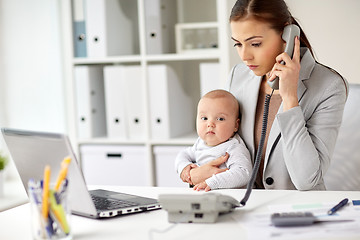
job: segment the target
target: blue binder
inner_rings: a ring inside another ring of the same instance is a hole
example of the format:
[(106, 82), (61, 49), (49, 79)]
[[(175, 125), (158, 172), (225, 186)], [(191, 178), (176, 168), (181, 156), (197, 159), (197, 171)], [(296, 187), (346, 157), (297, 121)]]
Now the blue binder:
[(86, 38), (86, 34), (85, 21), (75, 21), (73, 22), (74, 36), (74, 56), (77, 57), (87, 57)]

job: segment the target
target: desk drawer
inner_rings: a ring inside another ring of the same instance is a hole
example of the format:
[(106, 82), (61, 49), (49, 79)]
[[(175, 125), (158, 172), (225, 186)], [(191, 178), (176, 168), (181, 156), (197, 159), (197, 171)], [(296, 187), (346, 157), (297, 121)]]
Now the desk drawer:
[(149, 178), (150, 170), (146, 156), (145, 146), (127, 146), (105, 145), (82, 145), (80, 148), (82, 167), (83, 173), (87, 184), (100, 185), (110, 185), (133, 186), (150, 186)]

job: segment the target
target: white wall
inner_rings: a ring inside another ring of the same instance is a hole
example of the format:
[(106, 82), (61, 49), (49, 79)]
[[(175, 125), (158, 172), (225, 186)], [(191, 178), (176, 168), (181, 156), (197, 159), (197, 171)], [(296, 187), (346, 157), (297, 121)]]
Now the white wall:
[[(65, 120), (64, 99), (61, 48), (60, 38), (59, 7), (59, 0), (0, 0), (0, 122), (0, 127), (9, 127), (33, 130), (64, 132), (66, 129)], [(6, 172), (9, 179), (14, 178), (18, 178), (13, 162), (10, 162), (10, 166), (6, 168)], [(5, 145), (1, 136), (0, 139), (0, 150), (5, 150)]]
[(360, 77), (358, 77), (358, 72), (360, 65), (360, 46), (359, 42), (360, 36), (360, 0), (286, 0), (293, 16), (299, 20), (299, 22), (313, 47), (318, 61), (333, 68), (343, 75), (349, 82), (360, 83)]
[(65, 119), (63, 86), (61, 58), (61, 51), (59, 19), (59, 1), (55, 0), (0, 0), (0, 33), (1, 37), (0, 48), (0, 52), (1, 70), (0, 74), (1, 94), (1, 102), (0, 109), (2, 117), (0, 121), (1, 126), (47, 131), (65, 131)]

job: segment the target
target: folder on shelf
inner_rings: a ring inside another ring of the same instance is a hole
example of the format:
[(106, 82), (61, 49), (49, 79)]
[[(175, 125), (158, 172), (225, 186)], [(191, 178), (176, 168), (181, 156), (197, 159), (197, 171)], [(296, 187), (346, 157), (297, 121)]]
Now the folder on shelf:
[(144, 0), (145, 8), (145, 24), (146, 36), (147, 54), (161, 54), (166, 53), (175, 52), (175, 38), (174, 27), (177, 20), (175, 11), (176, 7), (176, 1), (160, 0)]
[(107, 132), (109, 138), (116, 138), (125, 139), (128, 137), (127, 130), (126, 116), (125, 107), (125, 94), (126, 90), (124, 87), (123, 79), (124, 79), (125, 66), (105, 66), (104, 69), (105, 98), (106, 106)]
[(143, 87), (142, 74), (141, 65), (134, 65), (132, 66), (125, 66), (123, 69), (123, 76), (122, 80), (125, 91), (124, 93), (125, 101), (126, 120), (129, 139), (133, 139), (138, 140), (145, 139), (145, 112), (144, 103), (145, 103)]
[(200, 72), (200, 84), (201, 96), (205, 95), (208, 92), (212, 90), (219, 89), (221, 88), (220, 83), (223, 81), (220, 77), (220, 64), (218, 63), (201, 63), (199, 64)]
[(74, 46), (74, 56), (77, 57), (87, 57), (86, 40), (86, 29), (85, 24), (84, 11), (83, 0), (74, 0), (73, 3), (73, 26)]
[(84, 139), (97, 137), (106, 136), (106, 127), (105, 106), (104, 93), (103, 70), (101, 66), (77, 66), (74, 68), (75, 80), (76, 101), (77, 107), (78, 137)]
[(137, 5), (137, 1), (131, 0), (85, 0), (85, 15), (87, 39), (86, 44), (88, 57), (100, 57), (137, 54), (139, 51), (139, 45)]
[(150, 103), (150, 115), (151, 137), (154, 139), (166, 139), (175, 137), (189, 133), (194, 131), (195, 121), (192, 105), (193, 106), (191, 97), (186, 94), (180, 82), (180, 80), (173, 69), (166, 65), (150, 65), (148, 68), (149, 91)]

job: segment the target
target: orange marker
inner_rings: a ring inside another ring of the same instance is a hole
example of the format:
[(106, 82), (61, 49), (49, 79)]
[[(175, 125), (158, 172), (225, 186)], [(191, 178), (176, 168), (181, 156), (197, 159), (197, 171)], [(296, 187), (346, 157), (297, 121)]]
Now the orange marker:
[(71, 159), (72, 158), (68, 157), (64, 159), (61, 164), (61, 169), (58, 176), (55, 186), (55, 191), (58, 191), (60, 187), (61, 183), (66, 177), (68, 169), (68, 167), (71, 161)]
[(42, 203), (42, 215), (45, 220), (49, 219), (48, 218), (49, 208), (49, 187), (51, 170), (49, 165), (46, 165), (45, 169), (44, 170), (43, 190)]

